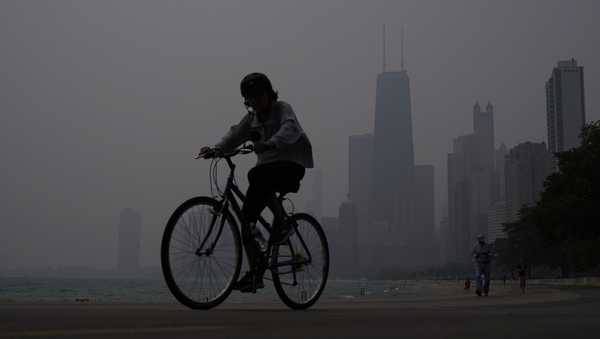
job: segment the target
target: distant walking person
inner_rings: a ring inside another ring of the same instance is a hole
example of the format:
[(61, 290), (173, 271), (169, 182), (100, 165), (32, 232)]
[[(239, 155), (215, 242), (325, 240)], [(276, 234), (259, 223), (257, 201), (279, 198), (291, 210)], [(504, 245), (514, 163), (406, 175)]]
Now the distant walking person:
[(491, 262), (493, 255), (491, 245), (485, 242), (485, 237), (481, 234), (477, 236), (477, 242), (472, 251), (473, 260), (475, 265), (476, 277), (476, 294), (481, 297), (482, 293), (486, 296), (489, 294), (491, 266)]
[(517, 267), (517, 271), (519, 278), (520, 288), (523, 294), (526, 290), (526, 270), (524, 265), (520, 265)]

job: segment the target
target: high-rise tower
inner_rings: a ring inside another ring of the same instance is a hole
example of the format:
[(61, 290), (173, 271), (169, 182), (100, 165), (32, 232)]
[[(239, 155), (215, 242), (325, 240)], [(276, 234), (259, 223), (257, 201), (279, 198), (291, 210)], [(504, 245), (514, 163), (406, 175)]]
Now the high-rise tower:
[(583, 67), (578, 65), (575, 59), (564, 61), (559, 61), (557, 67), (554, 68), (551, 76), (546, 83), (547, 118), (548, 138), (548, 148), (551, 153), (566, 151), (580, 145), (581, 141), (580, 135), (585, 122), (584, 78)]
[(477, 101), (473, 109), (473, 129), (475, 134), (481, 141), (480, 148), (481, 146), (481, 157), (482, 165), (491, 170), (494, 166), (495, 157), (494, 150), (495, 152), (494, 143), (494, 118), (493, 107), (490, 101), (486, 106), (486, 110), (482, 112), (478, 102)]
[(449, 229), (453, 253), (450, 261), (462, 263), (467, 263), (471, 260), (470, 250), (477, 234), (486, 234), (488, 229), (488, 213), (492, 204), (499, 195), (496, 188), (494, 134), (494, 119), (493, 106), (489, 102), (483, 112), (477, 102), (473, 107), (473, 119), (474, 133), (454, 138), (453, 152), (448, 155), (448, 183)]
[(414, 161), (411, 108), (410, 85), (408, 74), (404, 66), (404, 58), (402, 55), (401, 71), (387, 71), (384, 66), (383, 72), (377, 76), (375, 117), (373, 183), (371, 219), (381, 225), (387, 225), (387, 228), (402, 233), (409, 227), (411, 218), (410, 191)]

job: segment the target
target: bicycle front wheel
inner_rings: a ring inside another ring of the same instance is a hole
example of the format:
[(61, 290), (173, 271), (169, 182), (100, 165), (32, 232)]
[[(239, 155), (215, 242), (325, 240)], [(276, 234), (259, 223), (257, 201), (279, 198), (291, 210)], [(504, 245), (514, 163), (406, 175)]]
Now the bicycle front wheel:
[(237, 280), (241, 268), (242, 256), (240, 234), (235, 220), (227, 209), (219, 215), (219, 203), (214, 199), (206, 197), (196, 197), (185, 202), (174, 211), (165, 228), (161, 245), (161, 262), (163, 274), (168, 288), (177, 300), (186, 306), (195, 309), (207, 309), (217, 306), (226, 299), (231, 292), (233, 285)]
[(290, 219), (295, 230), (286, 243), (273, 247), (273, 264), (272, 269), (274, 286), (281, 300), (289, 307), (293, 309), (305, 309), (311, 306), (318, 300), (326, 285), (329, 269), (329, 249), (325, 234), (319, 223), (310, 215), (301, 213), (292, 215)]

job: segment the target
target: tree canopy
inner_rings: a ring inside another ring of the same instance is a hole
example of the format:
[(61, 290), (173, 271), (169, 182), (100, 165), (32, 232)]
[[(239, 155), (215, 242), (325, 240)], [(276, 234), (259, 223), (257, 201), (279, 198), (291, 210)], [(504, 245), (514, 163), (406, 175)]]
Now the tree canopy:
[(556, 153), (558, 170), (547, 178), (539, 201), (532, 207), (524, 207), (520, 209), (518, 220), (504, 225), (509, 238), (500, 248), (503, 263), (512, 265), (523, 263), (560, 267), (563, 277), (570, 276), (576, 272), (583, 272), (596, 268), (600, 263), (600, 120), (586, 125), (583, 129), (580, 146), (564, 152)]

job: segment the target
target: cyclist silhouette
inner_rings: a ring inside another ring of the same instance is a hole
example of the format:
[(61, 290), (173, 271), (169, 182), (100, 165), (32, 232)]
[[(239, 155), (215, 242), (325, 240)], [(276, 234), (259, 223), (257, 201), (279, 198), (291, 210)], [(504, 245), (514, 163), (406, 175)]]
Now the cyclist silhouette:
[[(243, 292), (251, 292), (264, 287), (262, 278), (266, 269), (266, 263), (259, 244), (255, 238), (257, 218), (268, 204), (273, 211), (281, 209), (281, 204), (277, 202), (276, 193), (298, 192), (301, 178), (305, 176), (305, 169), (313, 167), (312, 147), (291, 106), (287, 103), (278, 99), (278, 95), (267, 76), (261, 73), (251, 73), (242, 79), (240, 87), (247, 113), (238, 124), (232, 126), (220, 142), (213, 147), (203, 147), (200, 152), (204, 157), (211, 157), (217, 152), (227, 152), (236, 148), (245, 142), (250, 141), (254, 142), (254, 151), (257, 155), (257, 164), (248, 173), (249, 184), (242, 210), (242, 237), (249, 264), (249, 270), (233, 287)], [(273, 230), (270, 241), (274, 243), (285, 242), (290, 235), (291, 229), (285, 221), (276, 217), (273, 223)], [(275, 215), (286, 215), (282, 212)]]

